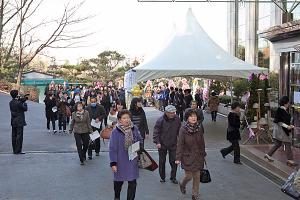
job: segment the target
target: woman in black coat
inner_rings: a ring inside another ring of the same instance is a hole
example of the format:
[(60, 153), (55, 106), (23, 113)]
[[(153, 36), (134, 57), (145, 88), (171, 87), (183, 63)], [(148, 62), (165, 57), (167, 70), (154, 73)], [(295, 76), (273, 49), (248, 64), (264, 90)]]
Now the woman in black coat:
[(294, 166), (298, 165), (295, 163), (291, 146), (292, 146), (292, 130), (294, 127), (291, 123), (291, 116), (288, 109), (290, 105), (289, 99), (288, 96), (283, 96), (280, 100), (279, 105), (280, 103), (280, 107), (276, 110), (275, 115), (274, 121), (273, 136), (274, 144), (267, 154), (265, 154), (264, 158), (268, 160), (269, 162), (273, 162), (274, 161), (272, 157), (273, 154), (283, 145), (285, 145), (286, 152), (287, 158), (287, 165), (290, 166)]
[[(56, 107), (56, 100), (52, 93), (48, 93), (45, 99), (44, 100), (45, 106), (45, 110), (47, 122), (47, 129), (50, 134), (50, 120), (52, 123), (53, 133), (55, 133), (57, 132), (55, 127), (55, 123), (56, 117), (57, 112), (53, 112), (54, 109), (52, 108)], [(57, 108), (56, 109), (57, 111)]]
[(227, 136), (227, 140), (231, 142), (231, 144), (229, 147), (221, 149), (221, 151), (220, 151), (224, 159), (226, 155), (227, 155), (233, 151), (234, 151), (234, 163), (237, 164), (242, 164), (240, 161), (240, 153), (239, 140), (241, 140), (240, 131), (239, 132), (240, 124), (240, 104), (237, 102), (233, 102), (231, 106), (231, 111), (228, 115), (228, 121)]
[(133, 98), (131, 102), (130, 108), (129, 112), (130, 111), (132, 115), (131, 117), (132, 119), (130, 120), (134, 123), (133, 124), (137, 126), (141, 135), (144, 140), (147, 134), (148, 135), (149, 135), (149, 131), (147, 123), (146, 115), (142, 107), (142, 99), (140, 98)]

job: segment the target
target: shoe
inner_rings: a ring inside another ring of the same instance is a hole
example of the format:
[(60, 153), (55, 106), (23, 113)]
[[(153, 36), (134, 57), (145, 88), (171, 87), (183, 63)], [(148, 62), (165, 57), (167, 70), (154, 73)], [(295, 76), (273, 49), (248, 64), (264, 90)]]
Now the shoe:
[(91, 160), (92, 160), (92, 157), (89, 156), (88, 159)]
[(84, 161), (81, 161), (80, 165), (85, 165)]
[(51, 131), (52, 130), (48, 129), (48, 133), (51, 133)]
[(266, 153), (264, 157), (267, 161), (271, 162), (274, 162), (273, 158), (267, 154)]
[(24, 152), (21, 152), (17, 153), (13, 153), (19, 155), (23, 155), (27, 153)]
[(96, 156), (99, 156), (99, 153), (96, 153)]
[(57, 130), (53, 130), (53, 134), (56, 134), (57, 132)]
[(62, 133), (62, 130), (59, 130), (59, 133)]
[(192, 195), (192, 200), (200, 200), (200, 199), (199, 195)]
[(179, 183), (181, 193), (184, 194), (186, 194), (186, 187), (183, 186)]
[(288, 160), (287, 163), (288, 166), (293, 167), (297, 166), (299, 164), (296, 163), (292, 160)]
[(65, 130), (62, 132), (65, 134), (67, 134), (67, 131)]
[(241, 165), (243, 164), (239, 161), (236, 161), (233, 163)]
[(161, 179), (160, 181), (161, 183), (165, 183), (166, 182), (165, 179)]
[(175, 179), (170, 179), (173, 184), (178, 184), (178, 181)]
[(223, 158), (225, 159), (225, 153), (224, 155), (223, 150), (220, 150), (220, 154), (221, 153)]

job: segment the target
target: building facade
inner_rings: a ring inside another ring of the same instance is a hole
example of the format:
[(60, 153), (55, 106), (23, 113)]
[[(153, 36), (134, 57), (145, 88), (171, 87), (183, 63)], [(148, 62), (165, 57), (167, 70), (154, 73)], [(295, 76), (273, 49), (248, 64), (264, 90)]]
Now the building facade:
[[(273, 95), (277, 96), (275, 103), (282, 95), (288, 95), (292, 101), (294, 122), (297, 127), (300, 127), (300, 4), (291, 12), (284, 12), (284, 10), (289, 10), (295, 5), (292, 0), (284, 5), (277, 5), (271, 1), (268, 3), (259, 0), (255, 3), (241, 3), (237, 6), (233, 3), (228, 4), (228, 50), (231, 54), (257, 66), (269, 68), (270, 74), (269, 73), (271, 87), (273, 88)], [(294, 145), (300, 147), (300, 129), (294, 130)]]

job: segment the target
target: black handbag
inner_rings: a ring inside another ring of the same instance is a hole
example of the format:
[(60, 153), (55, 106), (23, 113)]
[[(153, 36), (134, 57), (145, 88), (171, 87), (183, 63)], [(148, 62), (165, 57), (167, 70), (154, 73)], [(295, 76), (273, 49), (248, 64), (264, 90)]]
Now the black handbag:
[(203, 183), (208, 183), (212, 181), (211, 178), (209, 170), (207, 168), (207, 164), (205, 160), (204, 159), (205, 167), (205, 168), (200, 171), (200, 182)]
[(294, 180), (296, 176), (297, 172), (293, 172), (288, 178), (284, 184), (281, 188), (282, 193), (283, 192), (294, 199), (299, 200), (300, 200), (300, 194), (295, 190), (294, 185)]

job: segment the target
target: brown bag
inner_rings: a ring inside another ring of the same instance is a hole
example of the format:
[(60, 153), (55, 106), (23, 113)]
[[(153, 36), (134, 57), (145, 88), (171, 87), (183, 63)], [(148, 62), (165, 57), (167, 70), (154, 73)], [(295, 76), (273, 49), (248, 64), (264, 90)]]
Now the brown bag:
[(69, 117), (72, 115), (71, 110), (69, 106), (66, 106), (66, 115)]
[(103, 129), (100, 134), (101, 138), (105, 139), (109, 139), (113, 129), (111, 127), (107, 127)]

